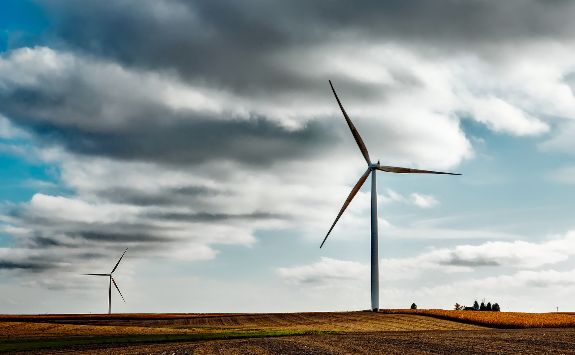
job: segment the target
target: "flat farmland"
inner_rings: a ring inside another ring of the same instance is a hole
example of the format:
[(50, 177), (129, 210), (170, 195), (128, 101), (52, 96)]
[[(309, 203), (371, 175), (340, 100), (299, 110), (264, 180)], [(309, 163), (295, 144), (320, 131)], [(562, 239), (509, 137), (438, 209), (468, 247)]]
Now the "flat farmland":
[(292, 331), (305, 332), (316, 331), (339, 332), (391, 331), (436, 330), (476, 330), (484, 328), (478, 326), (410, 314), (385, 314), (369, 312), (343, 312), (341, 313), (292, 313), (270, 314), (208, 315), (183, 315), (179, 316), (149, 315), (106, 316), (101, 315), (80, 317), (50, 316), (28, 316), (2, 317), (0, 339), (22, 337), (65, 335), (87, 335), (140, 334), (172, 334), (211, 333), (221, 331), (253, 332), (258, 331)]
[(382, 312), (389, 314), (402, 314), (421, 315), (471, 324), (490, 327), (511, 329), (526, 328), (550, 328), (575, 327), (575, 313), (562, 312), (544, 313), (501, 312), (481, 311), (460, 311), (432, 309), (425, 309), (423, 310), (383, 310)]
[(428, 331), (372, 332), (332, 334), (320, 334), (293, 336), (187, 342), (164, 344), (131, 345), (119, 347), (109, 346), (98, 346), (70, 349), (60, 353), (73, 352), (77, 354), (203, 354), (259, 354), (263, 355), (290, 354), (313, 355), (331, 354), (335, 355), (352, 354), (399, 354), (403, 355), (410, 354), (575, 354), (575, 331), (567, 329), (522, 329), (520, 330), (459, 331)]
[[(431, 314), (402, 310), (388, 310), (381, 312), (277, 313), (267, 314), (132, 314), (110, 315), (32, 315), (20, 316), (0, 315), (0, 351), (7, 352), (62, 353), (180, 353), (215, 354), (219, 353), (290, 354), (398, 353), (461, 352), (471, 353), (508, 352), (510, 348), (527, 354), (526, 349), (536, 353), (544, 353), (554, 349), (561, 353), (575, 353), (575, 314), (566, 314), (561, 319), (561, 329), (541, 329), (501, 330), (492, 324), (477, 325), (477, 321), (461, 318), (459, 312), (430, 310)], [(516, 324), (521, 315), (531, 320), (531, 324), (543, 324), (532, 319), (552, 319), (546, 314), (513, 313), (512, 318)], [(483, 318), (482, 312), (467, 312)], [(512, 328), (508, 323), (504, 328)], [(516, 328), (527, 328), (523, 325)]]

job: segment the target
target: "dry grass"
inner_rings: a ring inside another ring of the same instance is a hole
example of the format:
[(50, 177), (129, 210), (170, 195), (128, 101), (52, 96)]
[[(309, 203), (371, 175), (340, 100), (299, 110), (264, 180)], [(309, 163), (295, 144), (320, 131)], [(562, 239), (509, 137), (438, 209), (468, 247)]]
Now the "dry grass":
[(433, 309), (428, 310), (385, 310), (384, 313), (389, 314), (402, 314), (423, 315), (446, 320), (452, 320), (460, 322), (497, 328), (556, 328), (575, 327), (575, 313), (530, 313), (508, 312), (470, 311), (441, 310)]

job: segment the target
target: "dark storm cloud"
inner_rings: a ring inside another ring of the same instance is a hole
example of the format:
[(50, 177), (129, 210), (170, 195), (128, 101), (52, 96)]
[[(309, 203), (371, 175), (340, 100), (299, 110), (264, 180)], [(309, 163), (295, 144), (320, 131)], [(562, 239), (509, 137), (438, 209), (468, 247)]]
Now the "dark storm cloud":
[[(289, 29), (276, 28), (282, 17), (273, 18), (259, 12), (249, 13), (254, 10), (251, 3), (244, 7), (239, 2), (153, 2), (123, 1), (106, 4), (96, 1), (78, 3), (47, 1), (47, 8), (54, 18), (56, 36), (66, 46), (116, 59), (127, 65), (140, 65), (153, 68), (174, 68), (189, 78), (202, 79), (219, 86), (232, 86), (247, 91), (266, 91), (265, 87), (279, 85), (300, 88), (302, 79), (282, 69), (266, 56), (281, 48), (289, 48), (289, 43), (296, 39), (290, 39)], [(298, 41), (305, 40), (306, 36), (301, 36)]]
[(229, 194), (228, 192), (204, 186), (187, 186), (179, 188), (168, 188), (164, 189), (160, 192), (150, 192), (137, 189), (123, 188), (115, 188), (98, 191), (99, 196), (111, 202), (122, 203), (139, 206), (175, 206), (188, 205), (191, 203), (197, 203), (199, 199), (210, 197), (225, 195)]
[(327, 144), (337, 133), (334, 128), (341, 132), (341, 127), (333, 127), (325, 121), (312, 121), (301, 129), (291, 130), (263, 117), (256, 117), (246, 120), (224, 120), (204, 118), (197, 118), (186, 120), (177, 117), (178, 124), (171, 124), (167, 117), (169, 113), (157, 117), (158, 121), (150, 120), (133, 126), (124, 131), (118, 130), (111, 132), (90, 132), (79, 125), (55, 122), (36, 122), (28, 120), (26, 116), (11, 114), (10, 110), (5, 110), (14, 122), (33, 131), (47, 142), (63, 144), (70, 152), (87, 155), (104, 156), (117, 159), (145, 161), (175, 165), (194, 164), (218, 160), (235, 161), (255, 166), (267, 166), (272, 163), (306, 157), (314, 153), (318, 154), (328, 148)]
[(69, 246), (69, 243), (66, 243), (58, 239), (41, 235), (37, 235), (33, 237), (32, 242), (33, 245), (42, 248), (60, 247), (64, 247)]
[[(304, 156), (326, 141), (325, 132), (329, 132), (326, 126), (313, 122), (302, 130), (290, 131), (263, 118), (255, 118), (248, 121), (239, 120), (231, 121), (224, 121), (204, 119), (172, 126), (151, 125), (146, 127), (138, 127), (132, 133), (132, 140), (126, 141), (123, 135), (113, 135), (93, 136), (76, 142), (66, 141), (70, 150), (86, 154), (106, 155), (123, 159), (132, 159), (171, 162), (175, 164), (196, 163), (217, 160), (232, 160), (255, 165), (268, 165), (274, 162)], [(77, 132), (75, 137), (82, 137)]]
[(49, 262), (39, 261), (40, 262), (30, 261), (14, 261), (0, 260), (0, 270), (18, 271), (33, 272), (39, 272), (46, 271), (52, 269), (57, 266)]
[(504, 1), (471, 0), (467, 1), (445, 0), (364, 1), (360, 3), (343, 0), (329, 1), (313, 1), (301, 0), (289, 1), (235, 0), (213, 1), (118, 1), (111, 3), (96, 0), (77, 2), (49, 0), (43, 2), (54, 21), (54, 35), (63, 46), (118, 60), (125, 64), (157, 69), (175, 69), (187, 79), (202, 79), (222, 87), (249, 92), (265, 93), (268, 88), (293, 90), (313, 87), (307, 76), (291, 72), (278, 62), (277, 56), (289, 49), (299, 49), (319, 45), (331, 41), (341, 41), (373, 39), (383, 42), (411, 42), (430, 47), (444, 46), (474, 50), (480, 45), (522, 41), (540, 38), (573, 38), (575, 26), (571, 18), (575, 3), (567, 1), (514, 0)]
[(156, 218), (162, 220), (189, 221), (192, 222), (223, 222), (233, 220), (248, 220), (285, 219), (289, 218), (288, 216), (279, 214), (264, 212), (256, 212), (241, 214), (213, 213), (204, 212), (200, 213), (173, 213), (166, 212), (162, 213), (150, 213), (147, 215), (151, 218)]
[[(163, 230), (146, 223), (137, 224), (115, 223), (106, 224), (104, 223), (75, 223), (63, 222), (57, 223), (53, 221), (46, 219), (41, 224), (36, 220), (30, 219), (36, 223), (36, 228), (43, 231), (35, 234), (28, 242), (34, 245), (43, 247), (54, 246), (77, 247), (82, 245), (86, 242), (102, 242), (115, 244), (132, 243), (159, 243), (172, 241), (171, 239), (159, 234)], [(23, 222), (29, 219), (23, 218)]]
[(216, 160), (231, 160), (256, 165), (268, 165), (276, 161), (281, 161), (304, 156), (322, 146), (328, 140), (326, 136), (327, 126), (313, 121), (302, 130), (290, 131), (263, 118), (256, 118), (249, 120), (224, 121), (204, 119), (197, 119), (191, 122), (170, 126), (154, 125), (135, 127), (127, 141), (124, 134), (112, 134), (83, 136), (79, 131), (68, 135), (73, 139), (65, 140), (68, 149), (77, 153), (109, 156), (127, 160), (131, 159), (172, 163), (177, 165), (189, 163), (194, 164)]
[[(343, 126), (334, 127), (325, 119), (317, 119), (298, 129), (289, 129), (268, 118), (254, 115), (250, 118), (231, 117), (227, 114), (216, 114), (189, 112), (177, 112), (157, 102), (149, 102), (145, 98), (131, 96), (127, 91), (124, 96), (110, 97), (105, 86), (93, 79), (96, 74), (89, 72), (99, 67), (93, 63), (87, 66), (75, 66), (64, 74), (47, 73), (39, 76), (34, 84), (16, 84), (7, 80), (0, 91), (0, 111), (15, 123), (30, 129), (48, 142), (61, 144), (74, 153), (103, 156), (125, 160), (138, 160), (174, 164), (194, 164), (214, 160), (231, 160), (254, 165), (267, 165), (275, 161), (295, 159), (306, 156), (311, 152), (320, 152), (335, 135), (334, 129), (342, 131)], [(107, 85), (115, 86), (115, 77), (103, 78)], [(119, 89), (120, 95), (130, 88)], [(106, 71), (104, 75), (113, 75)]]
[(58, 215), (50, 216), (39, 216), (20, 208), (16, 208), (9, 212), (11, 223), (20, 225), (35, 231), (32, 235), (20, 240), (20, 244), (35, 248), (82, 248), (88, 243), (97, 242), (115, 244), (134, 243), (151, 244), (169, 242), (173, 243), (174, 239), (163, 235), (165, 228), (157, 226), (146, 217), (131, 223), (119, 221), (109, 223), (95, 222), (79, 222), (60, 219)]
[[(102, 226), (96, 230), (84, 231), (74, 231), (72, 236), (90, 241), (96, 241), (118, 243), (122, 244), (125, 243), (133, 243), (170, 242), (170, 239), (163, 236), (155, 235), (149, 232), (135, 231), (131, 232), (128, 231), (118, 232), (111, 231), (106, 233), (106, 227)], [(113, 229), (118, 229), (115, 225)]]

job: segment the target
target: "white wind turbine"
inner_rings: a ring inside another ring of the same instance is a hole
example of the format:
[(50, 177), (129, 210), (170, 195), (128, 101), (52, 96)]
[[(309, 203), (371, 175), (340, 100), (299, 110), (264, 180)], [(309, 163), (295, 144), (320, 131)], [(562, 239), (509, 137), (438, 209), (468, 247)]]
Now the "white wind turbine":
[(84, 274), (82, 275), (100, 276), (104, 276), (109, 277), (109, 288), (108, 297), (109, 309), (108, 314), (111, 314), (111, 296), (112, 282), (115, 287), (120, 295), (123, 301), (125, 302), (125, 300), (117, 284), (112, 275), (114, 273), (123, 257), (126, 252), (127, 252), (128, 248), (126, 248), (122, 255), (112, 270), (109, 274), (97, 273)]
[(380, 165), (379, 160), (376, 164), (371, 162), (368, 151), (361, 137), (344, 109), (330, 80), (329, 83), (344, 117), (359, 148), (368, 165), (367, 169), (353, 188), (345, 201), (336, 218), (321, 244), (320, 248), (322, 247), (339, 219), (370, 174), (371, 174), (371, 272), (371, 309), (376, 312), (379, 308), (379, 270), (378, 247), (378, 232), (377, 209), (376, 176), (376, 170), (394, 173), (411, 173), (434, 174), (461, 175), (461, 174), (397, 167)]

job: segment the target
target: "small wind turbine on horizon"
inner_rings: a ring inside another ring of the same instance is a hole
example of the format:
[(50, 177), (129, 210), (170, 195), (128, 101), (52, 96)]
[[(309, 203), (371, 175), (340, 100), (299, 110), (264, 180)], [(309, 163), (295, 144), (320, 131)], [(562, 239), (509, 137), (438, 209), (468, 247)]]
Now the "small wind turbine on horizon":
[(112, 270), (109, 274), (99, 273), (94, 273), (84, 274), (82, 275), (99, 276), (105, 276), (109, 277), (109, 290), (108, 294), (109, 308), (108, 314), (111, 314), (111, 306), (112, 282), (115, 287), (120, 295), (123, 301), (125, 302), (125, 300), (117, 284), (112, 275), (114, 273), (128, 249), (127, 247), (126, 249), (123, 253), (118, 261)]
[(379, 270), (378, 247), (378, 232), (377, 209), (376, 176), (376, 170), (394, 173), (444, 174), (447, 175), (461, 175), (461, 174), (397, 167), (380, 165), (379, 160), (376, 164), (371, 162), (368, 151), (360, 135), (347, 114), (342, 105), (330, 79), (329, 82), (333, 93), (355, 140), (358, 145), (361, 152), (368, 165), (367, 169), (353, 188), (344, 203), (331, 227), (319, 247), (322, 248), (328, 237), (339, 219), (368, 177), (371, 173), (371, 273), (371, 309), (376, 312), (379, 308)]

